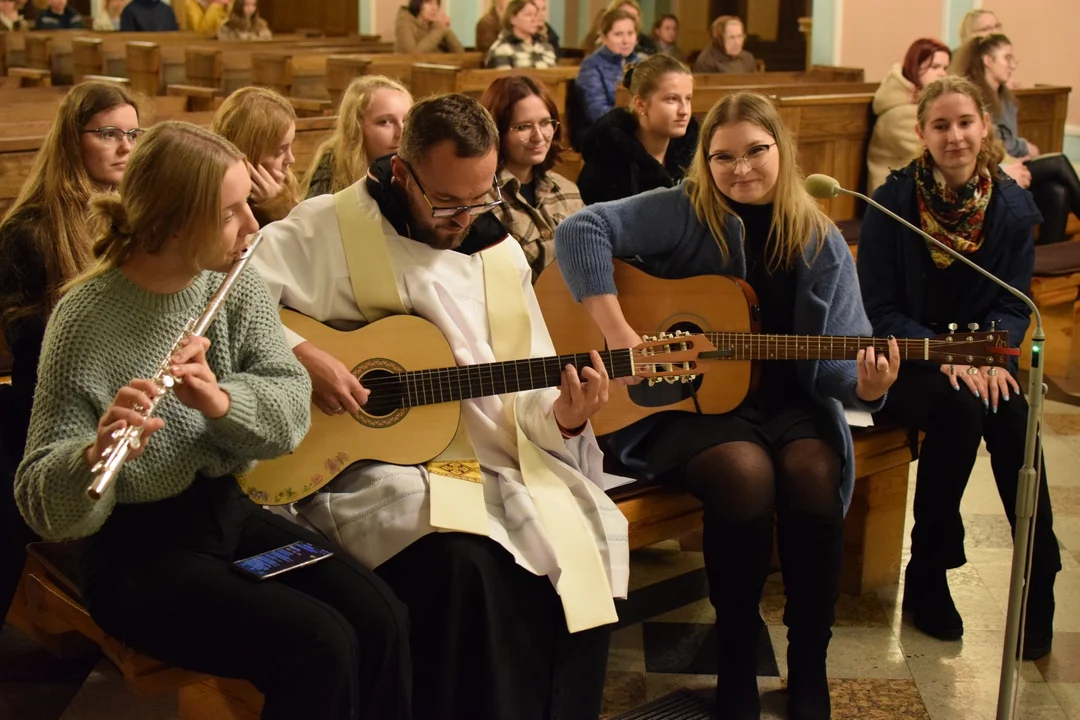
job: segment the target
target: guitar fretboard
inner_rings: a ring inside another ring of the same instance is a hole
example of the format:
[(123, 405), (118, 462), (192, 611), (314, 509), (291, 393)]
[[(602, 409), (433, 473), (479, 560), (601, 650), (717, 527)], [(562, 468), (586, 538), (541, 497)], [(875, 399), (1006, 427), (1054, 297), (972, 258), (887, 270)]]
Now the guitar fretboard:
[[(589, 353), (576, 354), (407, 372), (394, 376), (393, 380), (401, 397), (401, 407), (412, 407), (559, 386), (562, 381), (562, 371), (568, 365), (573, 365), (580, 372), (586, 367), (592, 367)], [(610, 377), (615, 378), (633, 375), (632, 350), (624, 349), (599, 353)], [(389, 380), (380, 378), (373, 381), (374, 386), (369, 386), (375, 394), (379, 392), (379, 383)]]
[[(888, 353), (888, 340), (883, 338), (846, 336), (778, 335), (747, 333), (724, 333), (710, 332), (706, 334), (718, 349), (732, 351), (731, 360), (782, 360), (821, 359), (854, 360), (861, 349), (872, 346), (877, 353)], [(930, 338), (917, 339), (897, 339), (902, 360), (931, 360), (948, 353), (949, 344)]]

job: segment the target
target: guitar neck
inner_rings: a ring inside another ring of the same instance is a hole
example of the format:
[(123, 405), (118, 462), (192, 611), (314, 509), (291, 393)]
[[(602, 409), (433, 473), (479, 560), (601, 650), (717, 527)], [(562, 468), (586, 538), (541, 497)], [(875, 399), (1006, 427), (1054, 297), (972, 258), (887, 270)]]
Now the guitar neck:
[[(398, 376), (405, 405), (410, 407), (518, 392), (561, 385), (563, 368), (571, 364), (580, 372), (591, 365), (590, 355), (586, 353), (576, 354), (406, 372)], [(632, 351), (627, 349), (598, 352), (611, 378), (630, 377), (633, 373)]]
[[(706, 333), (724, 359), (737, 360), (854, 360), (860, 350), (872, 346), (877, 353), (888, 352), (888, 340), (883, 338), (842, 336), (787, 335), (744, 333), (712, 333)], [(901, 360), (918, 360), (929, 359), (933, 351), (934, 341), (928, 338), (913, 339), (897, 339)]]

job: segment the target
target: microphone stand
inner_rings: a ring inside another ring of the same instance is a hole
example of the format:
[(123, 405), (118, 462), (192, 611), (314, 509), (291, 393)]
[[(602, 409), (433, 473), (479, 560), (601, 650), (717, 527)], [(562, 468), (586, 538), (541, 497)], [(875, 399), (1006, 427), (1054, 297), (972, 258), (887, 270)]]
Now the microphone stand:
[(828, 178), (832, 183), (832, 197), (839, 193), (859, 198), (916, 233), (955, 259), (960, 261), (1025, 303), (1034, 318), (1027, 399), (1029, 405), (1024, 452), (1024, 463), (1020, 471), (1016, 501), (1016, 518), (1005, 638), (999, 687), (996, 720), (1011, 720), (1014, 715), (1024, 619), (1026, 615), (1032, 545), (1032, 533), (1035, 519), (1040, 478), (1035, 461), (1043, 406), (1044, 387), (1043, 382), (1045, 334), (1039, 310), (1029, 297), (914, 225), (865, 195), (842, 188), (834, 179)]

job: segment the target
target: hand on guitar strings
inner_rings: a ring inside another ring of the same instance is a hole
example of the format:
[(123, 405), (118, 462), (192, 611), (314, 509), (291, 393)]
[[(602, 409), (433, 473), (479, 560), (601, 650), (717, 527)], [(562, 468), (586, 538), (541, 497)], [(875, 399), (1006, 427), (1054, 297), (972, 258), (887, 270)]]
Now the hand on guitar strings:
[(157, 416), (145, 421), (143, 413), (152, 403), (152, 398), (160, 394), (161, 390), (149, 379), (136, 379), (126, 386), (119, 389), (113, 401), (99, 420), (94, 443), (86, 449), (84, 456), (91, 469), (100, 460), (105, 449), (115, 444), (113, 433), (131, 426), (143, 426), (142, 443), (136, 448), (132, 448), (128, 456), (129, 460), (138, 457), (144, 450), (149, 437), (164, 426), (164, 420)]
[(311, 378), (313, 388), (312, 401), (325, 415), (339, 415), (346, 412), (355, 415), (368, 399), (369, 393), (341, 361), (309, 342), (304, 342), (294, 348), (294, 354), (307, 370)]
[(179, 401), (186, 406), (198, 411), (208, 418), (220, 418), (226, 414), (232, 402), (227, 392), (220, 388), (215, 375), (207, 363), (206, 352), (210, 346), (210, 340), (204, 337), (189, 337), (179, 341), (180, 348), (170, 359), (170, 373), (178, 382), (172, 389)]
[(985, 408), (996, 414), (1000, 400), (1010, 401), (1011, 392), (1020, 393), (1019, 386), (1007, 369), (999, 367), (943, 364), (940, 369), (948, 379), (953, 389), (959, 391), (961, 381), (974, 396), (982, 400)]
[[(618, 332), (614, 333), (610, 337), (605, 336), (608, 348), (612, 350), (632, 348), (642, 343), (642, 339), (640, 335), (633, 330), (628, 323), (622, 322), (623, 327)], [(643, 379), (637, 376), (626, 376), (616, 379), (614, 382), (629, 386), (641, 383)], [(649, 370), (653, 367), (649, 365)]]
[(872, 346), (858, 351), (856, 360), (857, 366), (857, 379), (856, 396), (865, 402), (875, 402), (883, 396), (896, 379), (900, 364), (900, 356), (898, 344), (895, 338), (890, 336), (888, 343), (888, 356), (877, 354)]
[(591, 367), (582, 368), (580, 378), (573, 365), (567, 365), (563, 371), (559, 397), (554, 401), (553, 410), (556, 421), (564, 432), (574, 432), (583, 426), (608, 400), (609, 388), (609, 376), (598, 352), (590, 351)]

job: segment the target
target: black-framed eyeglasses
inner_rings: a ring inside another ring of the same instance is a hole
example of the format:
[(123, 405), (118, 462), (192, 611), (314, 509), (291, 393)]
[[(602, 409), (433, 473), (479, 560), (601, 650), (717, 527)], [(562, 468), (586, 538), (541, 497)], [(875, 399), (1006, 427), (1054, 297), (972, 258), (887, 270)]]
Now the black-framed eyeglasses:
[(437, 207), (429, 199), (416, 174), (408, 162), (404, 163), (417, 185), (425, 201), (431, 209), (433, 218), (450, 218), (455, 217), (466, 211), (472, 216), (477, 216), (500, 205), (504, 202), (498, 182), (497, 177), (493, 176), (493, 186), (497, 196), (497, 200), (475, 205), (448, 207)]
[(114, 144), (120, 144), (125, 136), (129, 140), (131, 144), (136, 144), (141, 137), (145, 134), (146, 130), (139, 128), (125, 131), (115, 127), (109, 126), (95, 129), (88, 129), (81, 131), (84, 133), (90, 133), (97, 134), (101, 140)]
[(717, 165), (721, 173), (728, 174), (736, 172), (740, 162), (745, 162), (748, 168), (755, 169), (762, 167), (767, 161), (770, 148), (777, 144), (773, 143), (756, 145), (748, 149), (742, 157), (732, 158), (725, 152), (721, 151), (708, 156), (709, 162)]

